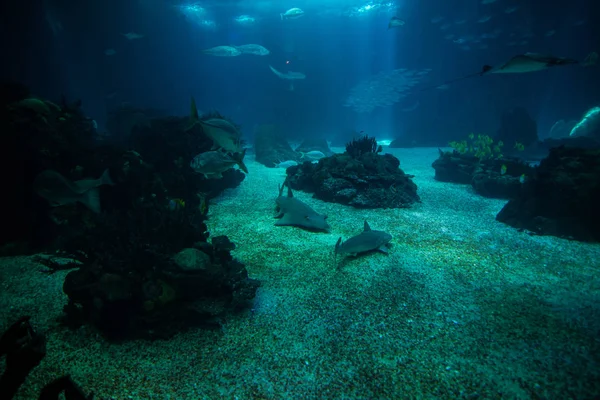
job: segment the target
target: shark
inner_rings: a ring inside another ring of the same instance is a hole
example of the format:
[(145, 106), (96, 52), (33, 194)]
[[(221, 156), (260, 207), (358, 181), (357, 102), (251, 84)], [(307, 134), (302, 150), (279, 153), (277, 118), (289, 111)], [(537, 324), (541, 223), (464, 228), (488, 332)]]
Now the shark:
[[(279, 195), (276, 200), (277, 214), (275, 217), (280, 219), (274, 224), (277, 226), (296, 226), (311, 231), (323, 231), (328, 232), (330, 227), (326, 220), (328, 215), (319, 214), (309, 206), (300, 200), (294, 197), (291, 189), (286, 179), (283, 184), (279, 188)], [(287, 196), (283, 196), (283, 191), (286, 185), (288, 186)]]
[(270, 65), (269, 66), (269, 67), (273, 73), (281, 79), (288, 80), (290, 80), (290, 90), (293, 91), (294, 89), (293, 81), (296, 80), (302, 80), (306, 78), (306, 75), (300, 72), (297, 72), (289, 71), (286, 73), (282, 73)]
[(334, 252), (337, 257), (338, 254), (343, 255), (350, 255), (355, 256), (364, 253), (377, 250), (386, 253), (388, 252), (386, 247), (392, 239), (392, 235), (386, 232), (377, 230), (372, 230), (366, 220), (364, 222), (363, 232), (350, 238), (344, 242), (342, 241), (342, 237), (339, 238), (335, 246)]

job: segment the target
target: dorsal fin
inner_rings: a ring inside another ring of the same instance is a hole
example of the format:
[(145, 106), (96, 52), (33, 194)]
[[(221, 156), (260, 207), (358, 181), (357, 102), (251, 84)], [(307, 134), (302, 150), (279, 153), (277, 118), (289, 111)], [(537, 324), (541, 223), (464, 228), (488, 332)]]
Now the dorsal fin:
[(290, 187), (288, 183), (288, 197), (291, 197), (289, 198), (293, 197), (293, 195), (291, 187)]
[(364, 229), (365, 233), (367, 231), (371, 231), (371, 229), (367, 221), (365, 219), (364, 224)]
[(191, 99), (190, 120), (191, 121), (189, 122), (194, 123), (199, 120), (199, 117), (195, 100), (193, 96), (192, 95)]

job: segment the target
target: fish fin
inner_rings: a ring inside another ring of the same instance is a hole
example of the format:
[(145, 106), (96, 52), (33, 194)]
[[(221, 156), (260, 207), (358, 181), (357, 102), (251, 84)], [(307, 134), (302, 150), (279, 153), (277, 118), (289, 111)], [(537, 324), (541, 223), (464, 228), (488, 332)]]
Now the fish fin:
[(187, 127), (185, 127), (184, 131), (187, 132), (191, 130), (193, 128), (200, 122), (199, 120), (199, 116), (195, 100), (196, 99), (192, 96), (191, 95), (190, 114), (189, 121)]
[(339, 249), (342, 243), (342, 237), (339, 237), (338, 241), (337, 241), (335, 246), (334, 253), (337, 255), (339, 251)]
[(95, 213), (99, 214), (101, 211), (99, 192), (99, 188), (93, 188), (83, 193), (79, 201)]
[(243, 161), (244, 158), (246, 153), (246, 149), (244, 149), (240, 154), (239, 152), (232, 155), (232, 157), (237, 163), (241, 170), (248, 174), (248, 170), (246, 166)]
[(585, 67), (592, 66), (596, 64), (598, 59), (598, 53), (593, 51), (587, 55), (581, 64), (581, 65)]
[(290, 187), (288, 183), (288, 197), (291, 198), (293, 197), (293, 195), (291, 187)]
[(291, 81), (289, 88), (290, 91), (294, 91), (294, 85)]
[(191, 97), (190, 114), (190, 120), (193, 122), (195, 122), (199, 120), (199, 116), (196, 104), (195, 99), (192, 95)]
[(486, 73), (487, 73), (493, 69), (493, 66), (489, 65), (484, 65), (482, 68), (481, 72), (480, 74), (482, 75)]
[(388, 249), (384, 246), (386, 245), (381, 245), (383, 246), (380, 246), (377, 250), (386, 254), (388, 254)]
[(371, 231), (371, 229), (367, 221), (365, 219), (364, 224), (364, 230), (365, 232), (370, 231)]
[(284, 20), (284, 14), (282, 13), (280, 13), (281, 20)]
[(101, 184), (105, 185), (109, 185), (111, 186), (115, 185), (115, 184), (110, 175), (109, 169), (107, 168), (103, 173), (100, 179)]
[(305, 157), (305, 153), (300, 151), (299, 153), (301, 154), (301, 159)]

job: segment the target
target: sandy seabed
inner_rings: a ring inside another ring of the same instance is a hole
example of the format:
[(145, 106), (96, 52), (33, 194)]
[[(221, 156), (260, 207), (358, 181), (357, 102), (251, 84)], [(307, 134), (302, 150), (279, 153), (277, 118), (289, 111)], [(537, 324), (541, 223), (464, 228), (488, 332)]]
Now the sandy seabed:
[[(110, 344), (88, 326), (72, 332), (57, 323), (67, 297), (61, 292), (66, 270), (50, 275), (39, 273), (42, 267), (26, 256), (0, 259), (0, 328), (4, 329), (19, 316), (29, 314), (37, 327), (48, 334), (48, 355), (20, 390), (17, 399), (35, 399), (41, 386), (65, 372), (99, 398), (132, 399), (357, 399), (505, 398), (510, 399), (551, 398), (597, 398), (600, 394), (600, 246), (550, 237), (530, 236), (494, 220), (506, 201), (487, 199), (474, 194), (470, 186), (436, 182), (431, 164), (437, 157), (438, 149), (390, 149), (401, 161), (401, 169), (414, 176), (422, 202), (409, 209), (361, 210), (312, 199), (310, 194), (295, 192), (296, 196), (327, 216), (332, 233), (311, 233), (293, 227), (274, 227), (274, 200), (285, 171), (263, 167), (248, 156), (249, 175), (238, 188), (227, 191), (211, 203), (208, 225), (212, 235), (227, 235), (238, 247), (232, 254), (247, 266), (250, 276), (262, 282), (252, 310), (224, 318), (221, 331), (186, 331), (166, 341), (133, 341), (123, 344)], [(373, 229), (388, 231), (394, 237), (389, 254), (376, 253), (334, 262), (332, 251), (338, 237), (347, 238), (360, 232), (366, 219)]]

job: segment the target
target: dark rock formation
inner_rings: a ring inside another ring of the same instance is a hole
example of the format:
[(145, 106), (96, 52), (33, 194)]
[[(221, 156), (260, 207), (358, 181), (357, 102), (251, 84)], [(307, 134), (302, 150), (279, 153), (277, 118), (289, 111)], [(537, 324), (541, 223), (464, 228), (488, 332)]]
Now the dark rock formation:
[(435, 171), (435, 179), (443, 182), (462, 183), (467, 184), (471, 183), (476, 167), (479, 162), (479, 158), (473, 155), (467, 154), (462, 154), (455, 150), (454, 151), (446, 152), (439, 150), (440, 157), (433, 162), (432, 166)]
[[(39, 260), (53, 271), (60, 269), (77, 269), (68, 274), (63, 289), (69, 297), (65, 320), (69, 325), (92, 324), (112, 339), (136, 337), (166, 337), (185, 327), (209, 323), (214, 316), (240, 307), (253, 297), (258, 283), (248, 278), (244, 265), (232, 259), (229, 253), (233, 245), (224, 238), (215, 238), (209, 244), (206, 224), (209, 199), (221, 193), (225, 188), (237, 186), (246, 175), (230, 168), (220, 180), (206, 180), (189, 167), (192, 158), (213, 145), (206, 136), (185, 130), (190, 119), (173, 117), (151, 119), (149, 124), (135, 125), (129, 134), (116, 140), (96, 140), (94, 122), (84, 115), (77, 102), (69, 106), (62, 100), (61, 105), (35, 98), (25, 98), (0, 108), (0, 129), (3, 133), (0, 151), (2, 182), (7, 195), (1, 197), (7, 204), (1, 204), (0, 244), (19, 242), (26, 245), (10, 247), (10, 253), (47, 251), (65, 258), (43, 257)], [(95, 213), (76, 202), (53, 207), (33, 190), (33, 181), (43, 170), (54, 170), (70, 181), (99, 177), (106, 168), (115, 185), (99, 187), (102, 212)], [(196, 262), (187, 264), (176, 254), (195, 248)], [(189, 286), (190, 281), (196, 283), (195, 290)]]
[(513, 148), (515, 143), (519, 143), (525, 146), (532, 144), (538, 140), (537, 127), (536, 123), (525, 109), (517, 106), (516, 108), (506, 111), (502, 114), (500, 127), (494, 139), (497, 141), (502, 141), (506, 146), (507, 151)]
[(279, 163), (290, 160), (296, 161), (300, 161), (300, 154), (296, 153), (292, 148), (285, 137), (280, 133), (275, 125), (262, 125), (256, 128), (255, 137), (254, 149), (257, 161), (270, 168), (274, 168)]
[(247, 306), (261, 283), (249, 278), (245, 266), (232, 258), (229, 252), (235, 247), (225, 236), (212, 238), (212, 244), (201, 241), (196, 244), (197, 248), (185, 248), (171, 258), (160, 259), (162, 265), (149, 266), (143, 264), (152, 260), (146, 256), (134, 261), (135, 265), (125, 268), (98, 262), (71, 272), (67, 275), (63, 289), (69, 297), (69, 303), (65, 306), (66, 322), (73, 326), (90, 321), (111, 340), (119, 340), (136, 337), (151, 339), (167, 338), (190, 327), (218, 327), (215, 318), (229, 311)]
[(535, 172), (535, 168), (517, 159), (506, 158), (500, 159), (484, 160), (477, 165), (472, 177), (471, 184), (475, 192), (482, 196), (491, 198), (510, 199), (516, 197), (520, 192), (524, 183), (533, 176)]
[(412, 176), (404, 173), (399, 167), (400, 161), (390, 154), (380, 155), (374, 138), (365, 138), (348, 144), (346, 153), (324, 158), (315, 164), (307, 162), (287, 169), (288, 181), (292, 188), (314, 193), (314, 197), (326, 201), (350, 205), (359, 208), (405, 208), (420, 200), (417, 194), (417, 187), (411, 180)]
[(471, 184), (475, 192), (485, 197), (509, 199), (514, 197), (520, 192), (523, 182), (530, 178), (534, 173), (534, 168), (517, 158), (502, 158), (482, 159), (469, 154), (462, 154), (457, 151), (446, 152), (440, 151), (440, 156), (432, 165), (435, 170), (435, 179), (444, 182)]
[(528, 181), (515, 199), (509, 201), (496, 217), (497, 220), (517, 228), (527, 230), (537, 234), (564, 237), (584, 241), (600, 242), (600, 150), (559, 147), (551, 150), (549, 156), (541, 162), (533, 178)]

